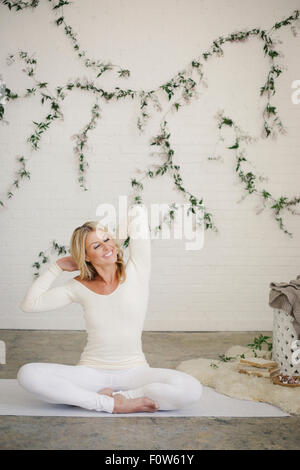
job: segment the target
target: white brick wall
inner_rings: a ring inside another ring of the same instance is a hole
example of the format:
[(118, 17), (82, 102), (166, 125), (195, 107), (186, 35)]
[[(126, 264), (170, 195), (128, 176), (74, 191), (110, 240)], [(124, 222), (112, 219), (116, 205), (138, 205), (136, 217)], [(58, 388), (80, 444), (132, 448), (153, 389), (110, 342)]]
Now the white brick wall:
[[(145, 330), (211, 331), (218, 330), (272, 330), (272, 310), (268, 304), (270, 282), (290, 281), (300, 273), (300, 217), (284, 214), (284, 223), (295, 238), (285, 235), (269, 211), (256, 215), (257, 197), (249, 195), (242, 203), (236, 203), (244, 193), (235, 174), (234, 152), (222, 151), (223, 161), (207, 161), (213, 153), (217, 139), (215, 114), (221, 108), (252, 136), (259, 136), (263, 125), (262, 114), (266, 101), (259, 97), (259, 89), (265, 82), (270, 65), (263, 57), (262, 43), (256, 38), (244, 44), (224, 45), (224, 57), (209, 60), (204, 69), (209, 89), (199, 89), (201, 97), (175, 114), (167, 117), (172, 146), (175, 150), (174, 163), (181, 166), (184, 187), (203, 200), (220, 233), (206, 232), (204, 248), (200, 251), (185, 251), (185, 240), (153, 240), (151, 288)], [(103, 201), (117, 204), (118, 196), (130, 193), (130, 177), (139, 177), (135, 169), (143, 170), (160, 159), (149, 155), (157, 149), (149, 145), (151, 137), (158, 133), (161, 114), (155, 113), (144, 134), (140, 136), (136, 125), (140, 104), (130, 98), (114, 103), (99, 102), (101, 118), (90, 134), (85, 155), (90, 166), (87, 173), (87, 193), (81, 190), (77, 181), (77, 163), (73, 151), (75, 143), (70, 136), (80, 132), (90, 120), (94, 97), (86, 92), (75, 90), (61, 103), (65, 121), (57, 120), (42, 138), (39, 152), (32, 151), (26, 140), (34, 129), (32, 122), (43, 120), (49, 111), (47, 105), (41, 106), (39, 97), (18, 100), (6, 106), (5, 118), (10, 126), (0, 126), (1, 160), (0, 184), (2, 195), (14, 179), (17, 154), (29, 159), (30, 181), (25, 180), (1, 214), (1, 267), (0, 280), (1, 296), (0, 329), (85, 329), (80, 305), (74, 304), (55, 312), (32, 314), (21, 312), (19, 305), (33, 278), (32, 264), (54, 239), (68, 246), (73, 228), (94, 217), (97, 205)], [(212, 41), (231, 32), (260, 27), (267, 29), (293, 12), (299, 6), (297, 1), (216, 1), (112, 2), (83, 2), (75, 2), (64, 10), (65, 18), (77, 34), (79, 42), (90, 58), (108, 60), (132, 71), (129, 80), (117, 80), (117, 72), (108, 72), (97, 82), (92, 71), (82, 66), (62, 28), (56, 28), (48, 3), (42, 4), (34, 11), (12, 12), (1, 5), (1, 73), (11, 91), (22, 94), (34, 84), (21, 70), (24, 66), (19, 62), (9, 67), (5, 63), (6, 56), (23, 49), (38, 59), (36, 78), (48, 82), (50, 91), (76, 77), (87, 77), (108, 91), (115, 87), (150, 90), (158, 87), (210, 47)], [(279, 48), (285, 56), (281, 61), (287, 68), (277, 82), (273, 101), (289, 134), (276, 140), (260, 140), (248, 150), (247, 158), (254, 164), (253, 172), (270, 178), (263, 186), (275, 197), (299, 195), (299, 128), (300, 106), (291, 103), (291, 82), (299, 78), (299, 58), (300, 36), (295, 38), (287, 26), (276, 33), (283, 41)], [(174, 189), (172, 179), (165, 175), (145, 185), (144, 203), (184, 201)], [(53, 287), (65, 282), (73, 274), (64, 272)]]

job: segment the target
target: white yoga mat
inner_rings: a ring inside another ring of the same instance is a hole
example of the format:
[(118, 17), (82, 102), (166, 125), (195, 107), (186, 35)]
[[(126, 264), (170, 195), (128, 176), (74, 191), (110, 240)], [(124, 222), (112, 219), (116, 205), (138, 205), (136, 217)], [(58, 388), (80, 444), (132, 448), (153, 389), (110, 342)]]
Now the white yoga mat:
[(248, 400), (237, 399), (218, 393), (212, 388), (204, 386), (202, 396), (199, 402), (178, 410), (159, 410), (156, 412), (140, 412), (134, 413), (116, 414), (105, 412), (87, 410), (76, 406), (51, 404), (41, 401), (22, 388), (16, 379), (0, 379), (0, 415), (35, 416), (104, 417), (186, 417), (190, 416), (194, 417), (198, 416), (215, 417), (282, 417), (290, 415), (275, 406), (261, 402), (256, 402)]

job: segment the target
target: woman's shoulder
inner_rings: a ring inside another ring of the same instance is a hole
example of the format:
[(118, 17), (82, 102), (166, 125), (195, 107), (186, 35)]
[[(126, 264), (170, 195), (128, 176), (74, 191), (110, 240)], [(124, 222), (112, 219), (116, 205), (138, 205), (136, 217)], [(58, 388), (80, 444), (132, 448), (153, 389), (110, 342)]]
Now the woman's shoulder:
[(77, 275), (69, 280), (70, 285), (73, 287), (73, 286), (77, 287), (79, 283), (84, 286), (87, 287), (89, 283), (89, 281), (83, 281), (80, 276), (81, 275)]
[(74, 280), (80, 282), (82, 284), (87, 284), (87, 285), (92, 283), (92, 280), (86, 279), (81, 279), (80, 275), (78, 275), (74, 277), (70, 280)]

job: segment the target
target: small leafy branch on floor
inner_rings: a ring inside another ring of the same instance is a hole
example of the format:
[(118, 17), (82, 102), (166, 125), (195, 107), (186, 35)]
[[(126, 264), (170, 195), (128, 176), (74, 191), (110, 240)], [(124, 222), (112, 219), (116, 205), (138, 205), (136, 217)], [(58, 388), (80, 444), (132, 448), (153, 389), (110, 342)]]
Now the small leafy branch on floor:
[(253, 341), (253, 343), (248, 344), (248, 347), (250, 347), (255, 357), (257, 357), (256, 350), (262, 350), (262, 348), (265, 344), (267, 347), (267, 351), (272, 351), (273, 347), (272, 342), (268, 342), (267, 340), (272, 338), (268, 336), (265, 336), (261, 334), (259, 337), (255, 337)]
[[(217, 359), (218, 363), (223, 362), (229, 362), (233, 360), (237, 360), (238, 358), (243, 357), (244, 359), (244, 354), (239, 354), (235, 356), (227, 356), (224, 354), (220, 355), (218, 355), (219, 359), (218, 360)], [(214, 362), (212, 362), (211, 364), (210, 362), (210, 367), (217, 368), (220, 366)]]
[[(260, 334), (259, 337), (254, 337), (253, 342), (254, 343), (249, 343), (247, 346), (251, 349), (255, 357), (258, 357), (256, 350), (262, 350), (263, 346), (266, 345), (267, 347), (268, 352), (272, 351), (272, 342), (268, 342), (267, 340), (272, 338), (271, 337)], [(218, 363), (223, 362), (229, 362), (233, 360), (237, 360), (242, 358), (245, 359), (245, 355), (243, 352), (242, 354), (238, 354), (234, 356), (226, 356), (225, 354), (219, 355), (218, 356), (219, 358)], [(211, 364), (210, 362), (210, 367), (217, 368), (220, 366), (214, 362), (212, 362)]]
[(223, 354), (218, 356), (220, 359), (220, 361), (224, 362), (228, 362), (236, 358), (236, 356), (230, 357), (230, 356), (228, 357), (224, 355), (226, 354)]

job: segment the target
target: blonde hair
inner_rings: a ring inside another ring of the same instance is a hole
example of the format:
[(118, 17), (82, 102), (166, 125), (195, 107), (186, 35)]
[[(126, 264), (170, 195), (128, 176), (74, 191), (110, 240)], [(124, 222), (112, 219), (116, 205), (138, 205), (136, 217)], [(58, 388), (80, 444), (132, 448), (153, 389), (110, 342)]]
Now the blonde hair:
[(99, 275), (91, 262), (86, 261), (86, 248), (85, 246), (86, 238), (89, 232), (101, 230), (107, 233), (109, 237), (113, 240), (116, 246), (117, 254), (117, 274), (119, 282), (122, 283), (126, 281), (126, 274), (125, 263), (123, 257), (124, 253), (120, 246), (120, 242), (109, 232), (107, 227), (102, 225), (97, 221), (88, 221), (76, 228), (73, 232), (70, 244), (70, 253), (77, 265), (80, 272), (80, 280), (93, 280)]

